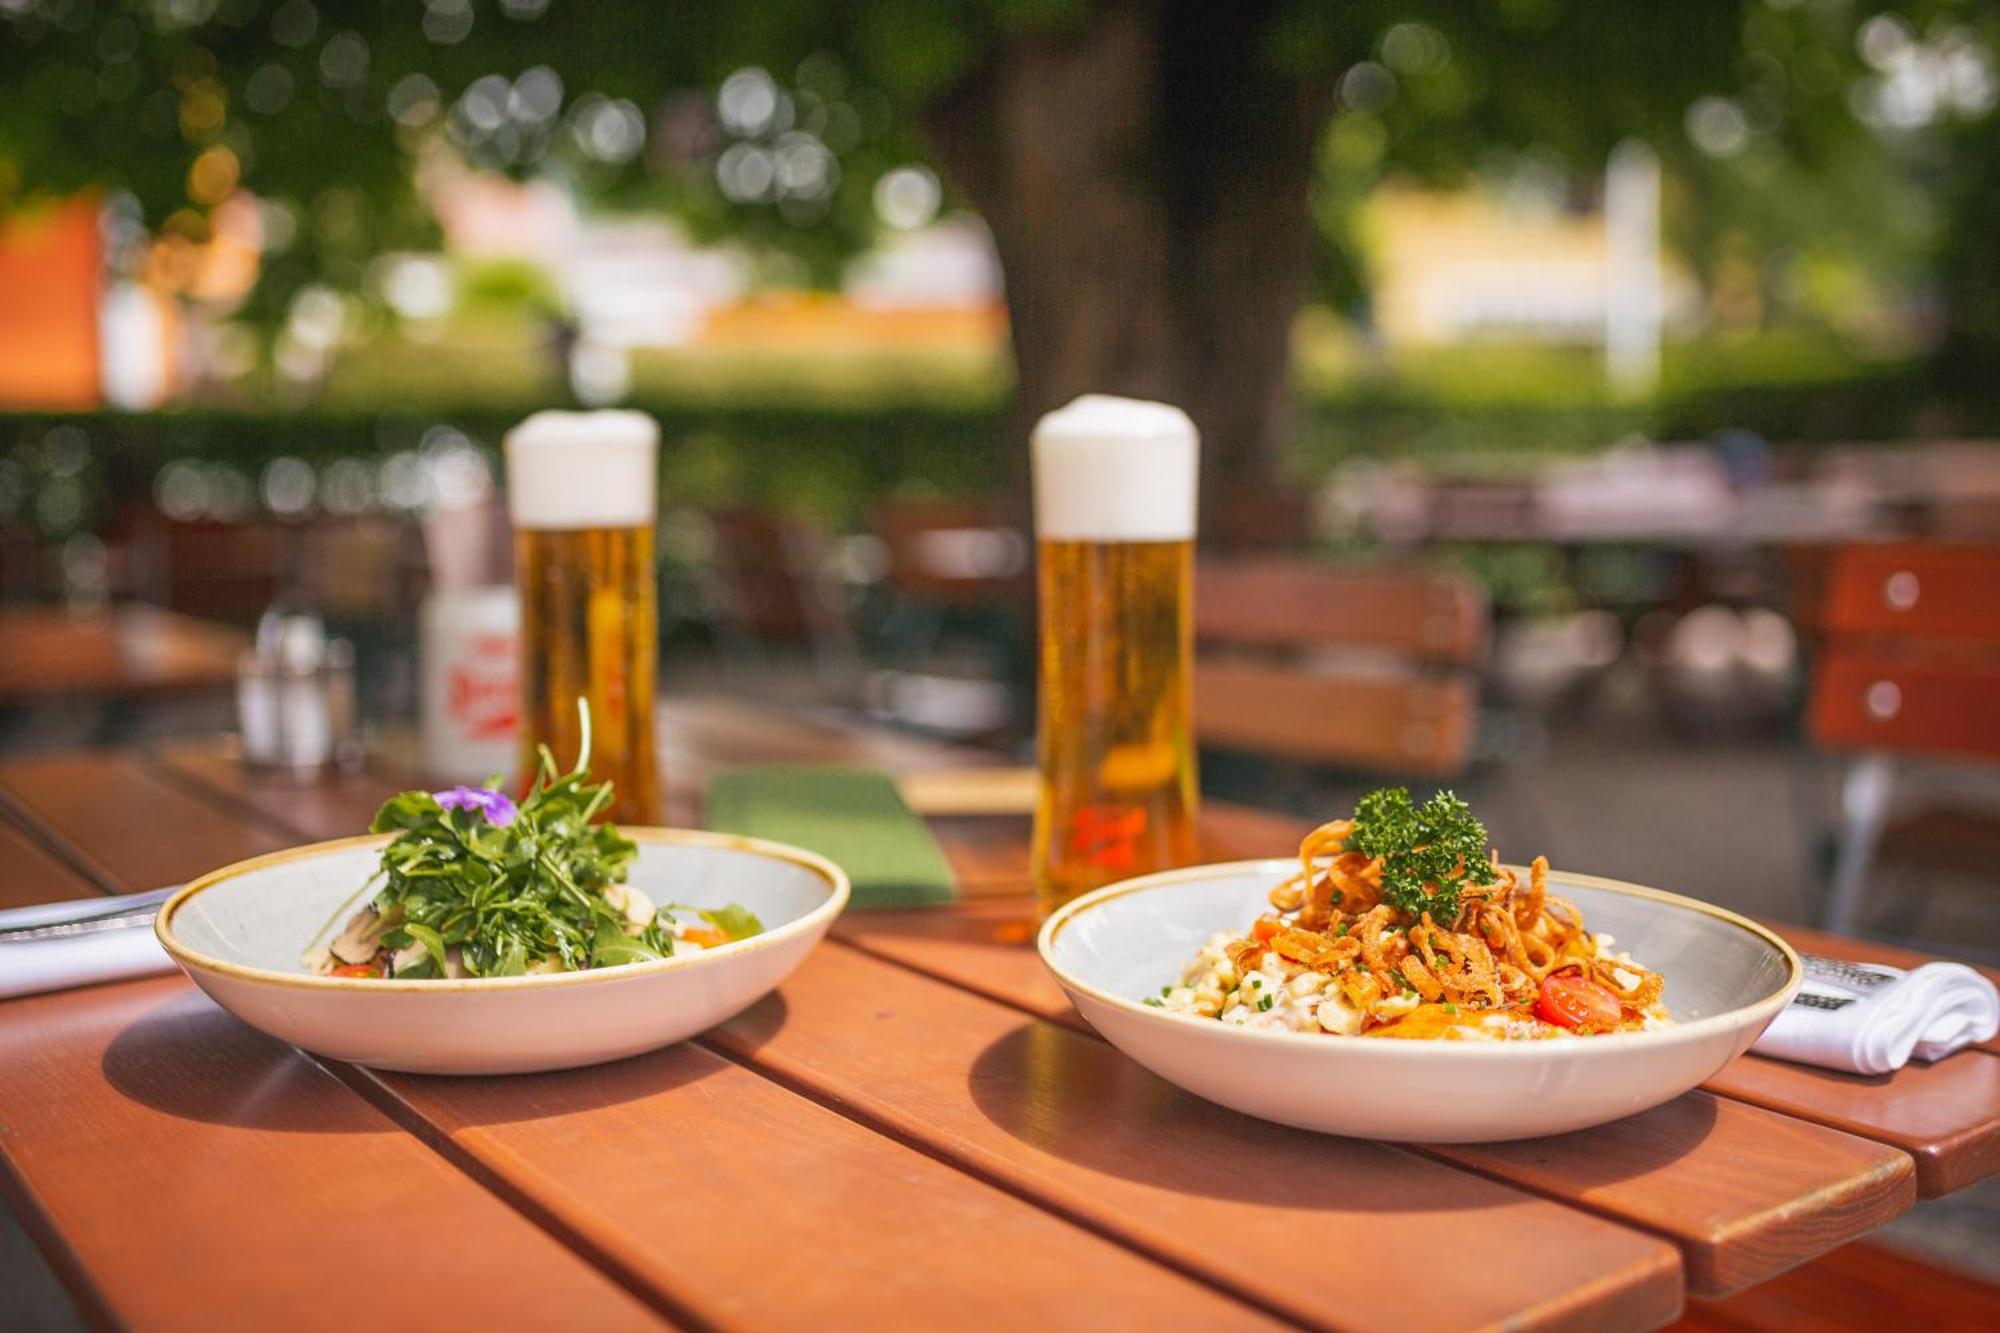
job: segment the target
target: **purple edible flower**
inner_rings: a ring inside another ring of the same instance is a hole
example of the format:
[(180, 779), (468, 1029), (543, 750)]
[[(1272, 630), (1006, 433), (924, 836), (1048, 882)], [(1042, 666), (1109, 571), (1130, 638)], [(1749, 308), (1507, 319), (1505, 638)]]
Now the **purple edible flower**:
[(479, 811), (488, 823), (496, 827), (505, 827), (513, 821), (517, 813), (515, 802), (502, 792), (489, 788), (459, 785), (433, 794), (440, 807), (447, 809), (462, 809)]

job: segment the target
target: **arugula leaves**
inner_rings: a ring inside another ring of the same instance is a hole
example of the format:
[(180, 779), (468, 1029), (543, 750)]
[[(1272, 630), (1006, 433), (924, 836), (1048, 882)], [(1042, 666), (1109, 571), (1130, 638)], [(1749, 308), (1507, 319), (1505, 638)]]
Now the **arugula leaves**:
[[(446, 808), (432, 793), (408, 790), (385, 801), (372, 822), (372, 831), (397, 834), (383, 849), (378, 875), (384, 883), (372, 902), (379, 912), (401, 909), (395, 925), (382, 936), (386, 947), (400, 950), (419, 943), (427, 956), (398, 976), (444, 976), (447, 950), (456, 948), (465, 970), (473, 976), (518, 976), (545, 959), (569, 970), (654, 960), (673, 954), (672, 917), (662, 912), (633, 934), (623, 913), (604, 897), (605, 887), (623, 882), (638, 849), (612, 825), (591, 822), (611, 801), (613, 784), (588, 782), (589, 729), (586, 712), (583, 745), (574, 769), (559, 775), (552, 752), (542, 746), (535, 781), (510, 821), (495, 826), (479, 808)], [(700, 915), (734, 940), (762, 930), (754, 914), (734, 904)]]
[(698, 915), (710, 926), (721, 931), (732, 940), (741, 939), (762, 932), (762, 926), (757, 917), (747, 909), (737, 904), (730, 904), (718, 909), (695, 909)]
[(1418, 808), (1405, 787), (1377, 789), (1359, 801), (1346, 848), (1383, 860), (1383, 900), (1415, 919), (1427, 910), (1436, 922), (1449, 926), (1457, 917), (1462, 886), (1491, 884), (1498, 878), (1488, 857), (1486, 830), (1460, 798), (1448, 791), (1440, 791)]

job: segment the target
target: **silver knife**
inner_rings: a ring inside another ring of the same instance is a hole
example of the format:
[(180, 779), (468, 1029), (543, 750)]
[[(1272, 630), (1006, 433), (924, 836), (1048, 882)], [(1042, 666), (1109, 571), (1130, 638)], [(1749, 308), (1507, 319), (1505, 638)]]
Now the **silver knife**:
[(0, 944), (71, 937), (108, 931), (150, 926), (162, 904), (183, 886), (175, 885), (139, 893), (0, 910)]

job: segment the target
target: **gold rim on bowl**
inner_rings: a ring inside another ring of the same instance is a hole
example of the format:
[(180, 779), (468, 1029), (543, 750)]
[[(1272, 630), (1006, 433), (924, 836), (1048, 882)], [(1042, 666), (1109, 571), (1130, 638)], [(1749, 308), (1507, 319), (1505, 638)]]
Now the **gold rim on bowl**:
[[(1644, 1031), (1601, 1034), (1572, 1040), (1663, 1045), (1698, 1039), (1714, 1032), (1770, 1021), (1790, 1001), (1804, 979), (1803, 962), (1791, 945), (1771, 930), (1745, 916), (1694, 898), (1619, 880), (1550, 870), (1548, 880), (1654, 901), (1713, 917), (1747, 932), (1776, 950), (1786, 963), (1786, 978), (1772, 993), (1753, 1002), (1684, 1023)], [(1089, 911), (1130, 894), (1169, 887), (1185, 881), (1230, 874), (1273, 875), (1273, 883), (1298, 869), (1297, 857), (1241, 860), (1168, 870), (1117, 882), (1075, 898), (1053, 912), (1038, 932), (1037, 949), (1043, 962), (1067, 990), (1154, 1021), (1186, 1025), (1190, 1019), (1086, 983), (1055, 962), (1052, 945), (1063, 929)], [(1515, 1058), (1546, 1044), (1542, 1042), (1472, 1042), (1376, 1041), (1369, 1048), (1395, 1053), (1387, 1058), (1434, 1058), (1440, 1046), (1468, 1058)], [(1324, 1035), (1210, 1023), (1196, 1031), (1213, 1030), (1235, 1038), (1300, 1043), (1323, 1049), (1339, 1049), (1343, 1044)], [(1526, 867), (1508, 867), (1525, 874)]]
[(689, 968), (781, 943), (837, 916), (850, 899), (851, 887), (845, 871), (824, 857), (801, 848), (747, 836), (695, 830), (620, 826), (619, 832), (637, 842), (743, 851), (810, 869), (828, 884), (828, 899), (800, 917), (754, 936), (685, 955), (605, 968), (502, 977), (411, 979), (340, 977), (245, 966), (192, 949), (174, 938), (171, 927), (178, 911), (204, 890), (249, 872), (316, 856), (390, 842), (394, 834), (366, 834), (302, 845), (231, 863), (196, 878), (165, 902), (154, 920), (154, 933), (165, 951), (182, 967), (261, 983), (309, 989), (350, 989), (370, 993), (421, 992), (425, 993), (484, 992), (555, 987), (652, 975), (668, 969)]

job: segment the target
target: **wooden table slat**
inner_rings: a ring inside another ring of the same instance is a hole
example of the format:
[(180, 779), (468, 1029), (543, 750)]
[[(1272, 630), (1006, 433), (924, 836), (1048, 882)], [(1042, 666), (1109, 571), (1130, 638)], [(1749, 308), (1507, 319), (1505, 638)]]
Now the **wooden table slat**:
[(2000, 1286), (1877, 1243), (1850, 1244), (1769, 1283), (1718, 1303), (1692, 1302), (1686, 1316), (1668, 1329), (1666, 1333), (1793, 1333), (1801, 1329), (1875, 1329), (1891, 1317), (1900, 1327), (1928, 1330), (1989, 1330), (2000, 1327)]
[(276, 832), (250, 824), (169, 783), (129, 758), (100, 751), (13, 760), (0, 767), (0, 791), (19, 815), (34, 819), (44, 835), (61, 842), (106, 890), (114, 892), (144, 890), (188, 879), (238, 859), (283, 847), (290, 841)]
[(32, 905), (66, 899), (90, 897), (102, 892), (98, 885), (78, 871), (60, 860), (20, 827), (10, 822), (4, 810), (0, 810), (0, 908)]
[(300, 780), (281, 773), (257, 773), (244, 765), (233, 742), (184, 741), (159, 744), (148, 753), (148, 770), (219, 811), (252, 820), (295, 841), (317, 841), (365, 833), (384, 800), (397, 791), (420, 785), (413, 775), (373, 767), (369, 771), (349, 773), (333, 772)]
[(2000, 1172), (2000, 1057), (1984, 1050), (1968, 1050), (1931, 1065), (1914, 1062), (1891, 1074), (1871, 1077), (1846, 1074), (1747, 1055), (1704, 1084), (1715, 1092), (1899, 1147), (1915, 1158), (1919, 1194), (1926, 1198), (1951, 1193)]
[[(230, 1311), (256, 1324), (347, 1330), (381, 1298), (380, 1281), (435, 1327), (657, 1327), (658, 1315), (443, 1160), (301, 1054), (238, 1023), (177, 977), (12, 1000), (0, 1006), (0, 1182), (37, 1232), (84, 1308), (106, 1323), (151, 1328), (211, 1328)], [(352, 1300), (338, 1295), (335, 1272), (355, 1274)], [(439, 1244), (454, 1236), (478, 1238), (473, 1244)]]
[(22, 706), (65, 697), (92, 696), (126, 699), (189, 691), (226, 692), (234, 683), (239, 655), (250, 645), (250, 636), (239, 629), (146, 605), (128, 604), (100, 613), (72, 613), (59, 608), (22, 606), (0, 608), (0, 707)]
[(415, 1123), (634, 1286), (670, 1294), (674, 1305), (717, 1327), (940, 1327), (975, 1309), (992, 1326), (1034, 1330), (1076, 1318), (1078, 1273), (1087, 1273), (1094, 1324), (1146, 1330), (1186, 1321), (1230, 1329), (1278, 1327), (1270, 1317), (870, 1130), (705, 1049), (684, 1045), (589, 1071), (490, 1079), (453, 1079), (352, 1071)]
[(968, 904), (950, 912), (905, 910), (845, 913), (833, 926), (833, 935), (869, 953), (1040, 1016), (1092, 1032), (1043, 963), (1034, 945), (1036, 929), (1031, 901), (1017, 898)]
[[(1914, 1170), (1907, 1152), (1707, 1093), (1696, 1093), (1640, 1115), (1576, 1134), (1512, 1144), (1439, 1146), (1421, 1150), (1435, 1157), (1659, 1233), (1682, 1248), (1691, 1293), (1720, 1295), (1765, 1279), (1905, 1212), (1914, 1199)], [(851, 914), (835, 926), (838, 937), (876, 955), (959, 984), (1033, 1013), (1089, 1031), (1034, 954), (1011, 943), (1023, 932), (1029, 904), (982, 904), (976, 912)]]
[(990, 751), (917, 738), (880, 728), (863, 727), (837, 716), (777, 708), (719, 695), (669, 699), (659, 708), (657, 738), (664, 762), (670, 770), (678, 760), (684, 773), (718, 766), (766, 762), (860, 764), (902, 770), (1001, 766), (1003, 761)]
[[(1398, 1149), (1278, 1127), (1187, 1097), (1094, 1039), (831, 943), (818, 950), (774, 996), (703, 1040), (983, 1176), (1184, 1269), (1306, 1321), (1353, 1329), (1522, 1324), (1645, 1326), (1675, 1313), (1681, 1285), (1677, 1252), (1636, 1232)], [(1439, 1256), (1483, 1251), (1499, 1235), (1525, 1262), (1484, 1268), (1478, 1283), (1441, 1282)]]

